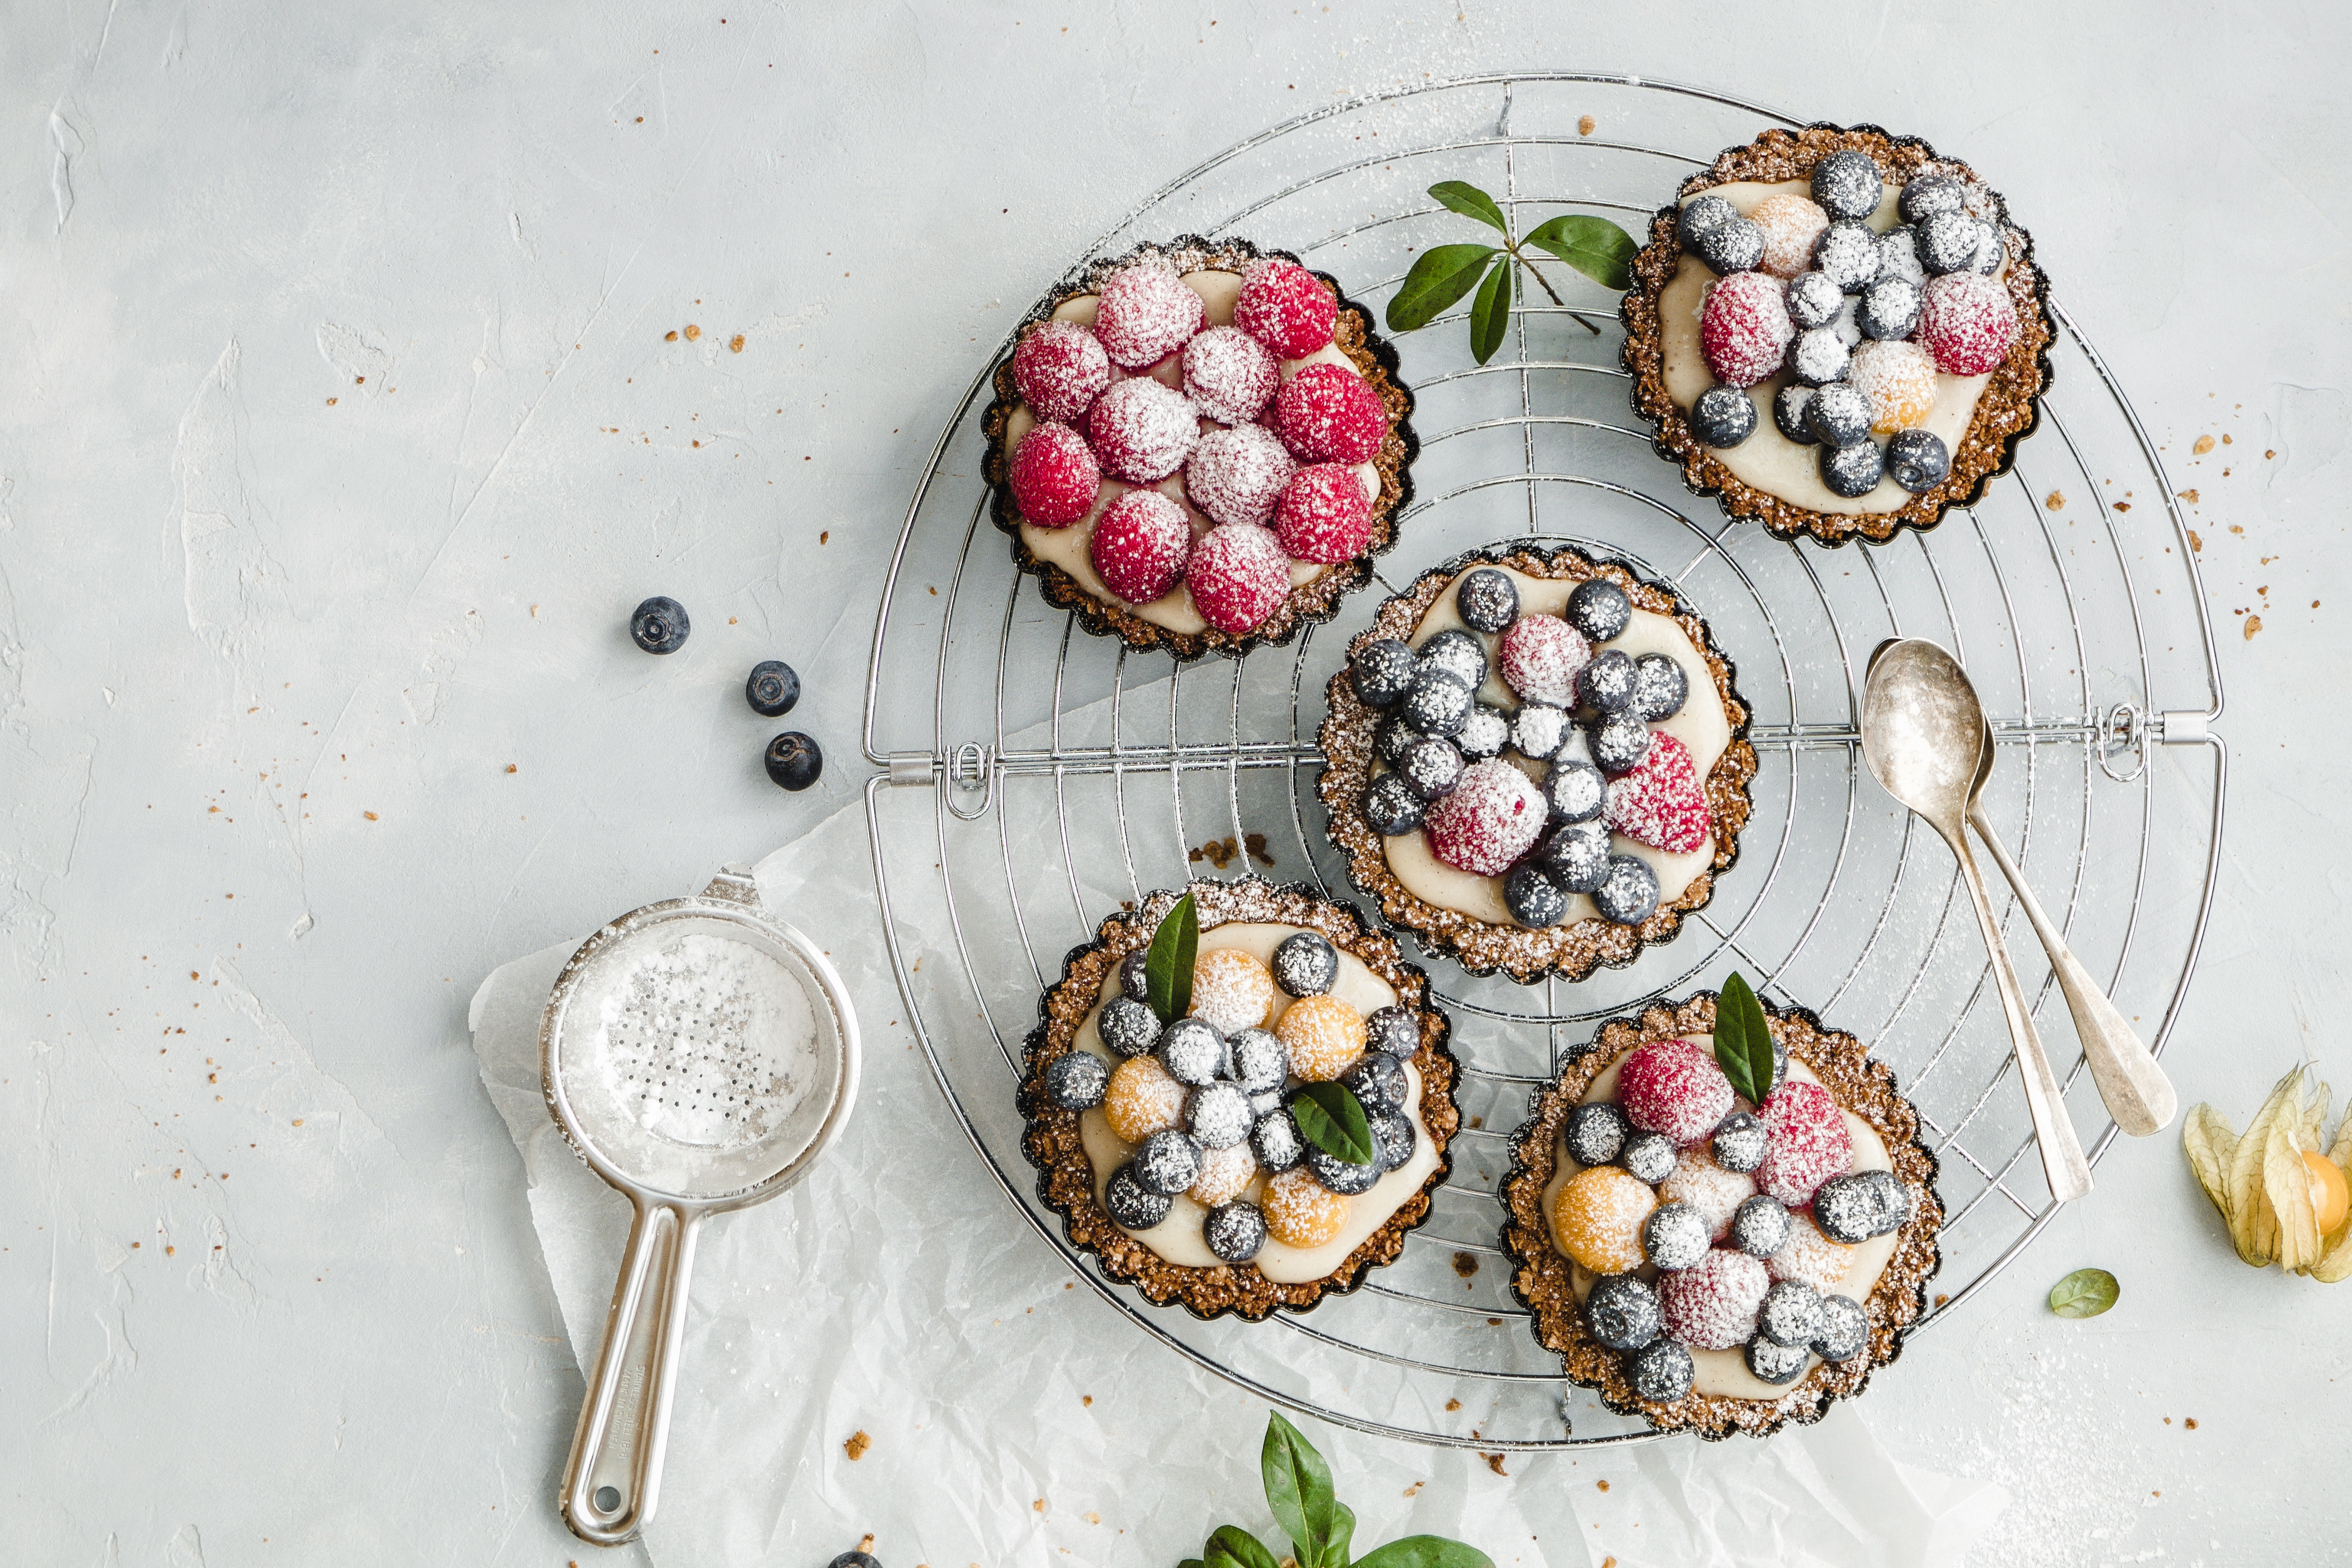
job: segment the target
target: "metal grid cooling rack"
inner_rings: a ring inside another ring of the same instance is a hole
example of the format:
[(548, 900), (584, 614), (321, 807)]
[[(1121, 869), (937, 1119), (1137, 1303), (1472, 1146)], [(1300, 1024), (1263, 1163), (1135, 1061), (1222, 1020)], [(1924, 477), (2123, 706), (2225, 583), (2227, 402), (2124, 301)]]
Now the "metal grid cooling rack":
[[(1380, 597), (1368, 590), (1291, 647), (1181, 668), (1084, 634), (1027, 586), (986, 514), (978, 415), (999, 346), (952, 413), (914, 492), (878, 614), (866, 701), (867, 805), (882, 914), (915, 1035), (983, 1162), (1045, 1242), (1146, 1334), (1261, 1396), (1367, 1432), (1492, 1451), (1637, 1442), (1661, 1436), (1562, 1382), (1509, 1295), (1495, 1191), (1529, 1093), (1609, 1017), (1745, 973), (1873, 1045), (1927, 1118), (1948, 1213), (1934, 1323), (2022, 1250), (2051, 1217), (1988, 969), (1948, 853), (1864, 776), (1853, 695), (1869, 649), (1889, 635), (1932, 636), (1960, 654), (1997, 717), (1996, 818), (2080, 955), (2161, 1052), (2196, 965), (2218, 864), (2226, 770), (2219, 672), (2187, 532), (2154, 447), (2110, 372), (2061, 307), (2044, 422), (1979, 507), (1883, 546), (1788, 544), (1686, 494), (1628, 412), (1612, 299), (1558, 268), (1567, 305), (1521, 304), (1503, 353), (1475, 366), (1457, 314), (1398, 342), (1423, 445), (1397, 550), (1381, 563), (1388, 591), (1465, 548), (1512, 537), (1568, 541), (1676, 584), (1736, 660), (1761, 763), (1739, 861), (1678, 939), (1580, 984), (1523, 988), (1429, 963), (1465, 1066), (1454, 1172), (1402, 1258), (1351, 1296), (1259, 1325), (1201, 1322), (1101, 1279), (1037, 1202), (1013, 1101), (1020, 1048), (1044, 987), (1110, 907), (1191, 876), (1253, 869), (1353, 900), (1313, 798), (1323, 686)], [(1093, 255), (1180, 233), (1241, 236), (1295, 251), (1378, 308), (1421, 247), (1468, 236), (1423, 193), (1440, 178), (1467, 178), (1499, 195), (1523, 228), (1560, 208), (1606, 213), (1636, 232), (1685, 174), (1786, 115), (1706, 91), (1617, 76), (1561, 71), (1435, 81), (1328, 106), (1253, 136), (1170, 183), (1099, 240)], [(2095, 1162), (2114, 1138), (2030, 932), (2011, 920), (2018, 958)]]

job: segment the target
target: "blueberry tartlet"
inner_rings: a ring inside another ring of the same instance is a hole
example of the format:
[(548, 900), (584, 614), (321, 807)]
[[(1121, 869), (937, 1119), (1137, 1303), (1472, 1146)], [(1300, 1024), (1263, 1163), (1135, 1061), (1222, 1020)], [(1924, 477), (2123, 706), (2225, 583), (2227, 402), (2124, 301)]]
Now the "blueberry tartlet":
[(1332, 279), (1244, 242), (1186, 238), (1081, 267), (1039, 306), (994, 377), (995, 397), (985, 416), (992, 517), (1050, 603), (1076, 611), (1087, 631), (1187, 658), (1284, 642), (1370, 578), (1370, 560), (1393, 543), (1394, 521), (1410, 496), (1406, 469), (1415, 448), (1395, 355)]
[[(1045, 994), (1020, 1094), (1026, 1155), (1040, 1173), (1039, 1199), (1061, 1215), (1070, 1242), (1157, 1303), (1177, 1302), (1204, 1319), (1231, 1313), (1253, 1321), (1355, 1289), (1367, 1270), (1394, 1260), (1451, 1167), (1447, 1149), (1459, 1126), (1447, 1017), (1430, 1005), (1425, 975), (1349, 907), (1318, 899), (1308, 889), (1251, 879), (1190, 886), (1198, 934), (1188, 997), (1171, 1007), (1149, 979), (1155, 940), (1183, 894), (1162, 890), (1104, 921), (1096, 939), (1069, 954), (1061, 980)], [(1326, 1107), (1345, 1097), (1361, 1144), (1334, 1152)]]
[(1319, 734), (1329, 839), (1347, 859), (1351, 881), (1432, 953), (1529, 984), (1550, 975), (1574, 980), (1673, 936), (1735, 858), (1756, 762), (1732, 668), (1698, 616), (1670, 588), (1569, 547), (1505, 546), (1457, 557), (1383, 604), (1328, 687), (1328, 714)]
[(1603, 1025), (1593, 1046), (1535, 1098), (1532, 1118), (1513, 1135), (1504, 1237), (1517, 1295), (1571, 1381), (1597, 1391), (1612, 1409), (1715, 1439), (1817, 1420), (1833, 1400), (1859, 1393), (1925, 1311), (1926, 1284), (1939, 1263), (1936, 1158), (1919, 1142), (1919, 1118), (1883, 1064), (1802, 1009), (1770, 1010), (1748, 998), (1770, 1042), (1760, 1102), (1740, 1096), (1717, 1058), (1718, 996), (1705, 994)]
[(1931, 528), (1950, 506), (1974, 504), (2038, 419), (2038, 399), (2051, 380), (2046, 281), (2003, 200), (1962, 163), (1939, 157), (1926, 142), (1866, 127), (1814, 126), (1797, 132), (1771, 130), (1683, 182), (1675, 204), (1656, 214), (1622, 308), (1633, 410), (1652, 424), (1658, 453), (1679, 465), (1690, 488), (1784, 537), (1803, 533), (1834, 545), (1855, 536), (1882, 542), (1901, 527)]

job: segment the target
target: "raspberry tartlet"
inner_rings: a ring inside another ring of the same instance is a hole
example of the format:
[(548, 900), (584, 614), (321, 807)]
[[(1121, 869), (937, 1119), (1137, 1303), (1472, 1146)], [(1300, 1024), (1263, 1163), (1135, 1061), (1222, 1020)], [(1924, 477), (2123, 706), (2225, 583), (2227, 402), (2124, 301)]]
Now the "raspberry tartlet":
[(1536, 1098), (1532, 1117), (1513, 1136), (1503, 1241), (1538, 1340), (1563, 1358), (1565, 1374), (1618, 1412), (1716, 1439), (1818, 1420), (1833, 1400), (1858, 1394), (1926, 1311), (1926, 1286), (1939, 1264), (1936, 1157), (1919, 1142), (1920, 1117), (1864, 1047), (1801, 1009), (1758, 1006), (1771, 1039), (1774, 1085), (1759, 1106), (1736, 1094), (1713, 1054), (1720, 998), (1704, 994), (1604, 1024), (1592, 1046)]
[[(1459, 1128), (1449, 1020), (1431, 1004), (1426, 976), (1349, 906), (1253, 878), (1151, 893), (1135, 911), (1116, 913), (1066, 959), (1062, 978), (1044, 994), (1019, 1098), (1027, 1123), (1023, 1148), (1040, 1173), (1039, 1199), (1061, 1215), (1070, 1242), (1157, 1303), (1180, 1303), (1198, 1316), (1259, 1319), (1356, 1289), (1369, 1269), (1394, 1261), (1450, 1169), (1449, 1145)], [(1188, 1002), (1163, 1019), (1146, 976), (1155, 937), (1188, 892), (1199, 929)], [(1360, 1110), (1368, 1161), (1339, 1159), (1320, 1145), (1319, 1108), (1337, 1093)]]
[(1528, 984), (1554, 976), (1575, 980), (1672, 937), (1734, 861), (1757, 763), (1732, 668), (1700, 618), (1668, 587), (1570, 547), (1505, 546), (1470, 553), (1431, 571), (1381, 606), (1329, 685), (1318, 792), (1328, 811), (1328, 832), (1356, 885), (1432, 954)]
[(1785, 538), (1802, 533), (1833, 545), (1855, 537), (1882, 542), (1901, 527), (1931, 528), (1949, 507), (1975, 504), (2038, 420), (2038, 399), (2052, 380), (2047, 282), (2000, 194), (1921, 141), (1868, 127), (1769, 131), (1684, 181), (1675, 204), (1656, 213), (1622, 308), (1633, 410), (1651, 423), (1659, 454), (1680, 466), (1689, 488)]
[[(1186, 658), (1285, 642), (1370, 578), (1370, 559), (1393, 543), (1395, 520), (1410, 499), (1408, 468), (1416, 447), (1395, 354), (1332, 279), (1244, 242), (1185, 238), (1080, 268), (1039, 307), (994, 378), (995, 397), (985, 417), (993, 519), (1050, 603), (1075, 610), (1088, 631)], [(1187, 525), (1171, 573), (1166, 529), (1101, 525), (1136, 490), (1153, 490), (1175, 507)]]

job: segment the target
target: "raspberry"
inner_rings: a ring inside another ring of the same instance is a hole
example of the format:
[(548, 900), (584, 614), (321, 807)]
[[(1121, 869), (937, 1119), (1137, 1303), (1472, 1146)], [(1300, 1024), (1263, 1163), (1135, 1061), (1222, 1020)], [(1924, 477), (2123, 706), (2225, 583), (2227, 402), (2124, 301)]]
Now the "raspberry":
[(1360, 557), (1370, 543), (1373, 522), (1370, 503), (1353, 468), (1337, 464), (1319, 464), (1297, 469), (1283, 492), (1276, 511), (1276, 531), (1280, 544), (1292, 559), (1320, 564), (1336, 564)]
[(1225, 948), (1201, 952), (1195, 961), (1189, 1015), (1204, 1020), (1223, 1035), (1265, 1025), (1279, 998), (1271, 973), (1254, 955), (1243, 950)]
[(1277, 1242), (1295, 1247), (1314, 1247), (1334, 1239), (1345, 1225), (1351, 1206), (1349, 1198), (1326, 1189), (1304, 1163), (1272, 1177), (1267, 1184), (1262, 1206), (1269, 1236)]
[(1707, 363), (1719, 381), (1739, 388), (1757, 384), (1778, 373), (1795, 329), (1788, 311), (1783, 286), (1770, 276), (1750, 272), (1733, 274), (1708, 286), (1701, 310), (1701, 346)]
[(1073, 322), (1049, 319), (1024, 337), (1013, 355), (1014, 380), (1021, 395), (1041, 420), (1075, 421), (1109, 384), (1109, 362), (1101, 343), (1090, 330)]
[(1663, 1276), (1658, 1286), (1666, 1333), (1694, 1349), (1725, 1350), (1738, 1347), (1756, 1332), (1758, 1311), (1771, 1282), (1763, 1262), (1741, 1253), (1721, 1248), (1711, 1250), (1696, 1268)]
[(1916, 343), (1900, 341), (1870, 341), (1852, 351), (1846, 379), (1869, 400), (1873, 429), (1883, 435), (1923, 425), (1937, 399), (1936, 363), (1929, 353)]
[(1748, 1175), (1728, 1170), (1717, 1163), (1704, 1146), (1695, 1146), (1682, 1152), (1672, 1173), (1658, 1188), (1662, 1201), (1689, 1205), (1706, 1223), (1710, 1240), (1723, 1242), (1730, 1229), (1732, 1217), (1741, 1203), (1754, 1195), (1754, 1183)]
[(1192, 530), (1181, 506), (1160, 491), (1137, 489), (1119, 496), (1104, 512), (1095, 527), (1087, 548), (1096, 571), (1112, 593), (1128, 604), (1146, 604), (1169, 593), (1181, 578), (1192, 546)]
[(1540, 613), (1521, 614), (1501, 635), (1497, 660), (1503, 679), (1525, 700), (1566, 709), (1576, 707), (1575, 679), (1591, 658), (1591, 647), (1582, 634), (1560, 617)]
[(1199, 438), (1198, 416), (1192, 404), (1180, 393), (1150, 378), (1130, 378), (1116, 384), (1096, 400), (1087, 421), (1087, 432), (1101, 467), (1109, 476), (1138, 484), (1153, 484), (1175, 472), (1192, 453)]
[(1530, 849), (1540, 834), (1548, 815), (1542, 795), (1519, 768), (1496, 757), (1466, 767), (1454, 790), (1429, 807), (1425, 822), (1431, 850), (1441, 861), (1474, 875), (1500, 876)]
[(1303, 461), (1356, 464), (1371, 460), (1379, 453), (1387, 431), (1387, 411), (1380, 396), (1350, 368), (1325, 362), (1304, 367), (1282, 385), (1276, 401), (1278, 431), (1292, 452)]
[(1619, 1104), (1634, 1126), (1661, 1133), (1683, 1148), (1703, 1143), (1735, 1106), (1730, 1084), (1710, 1052), (1691, 1041), (1676, 1038), (1646, 1043), (1629, 1054), (1621, 1068), (1617, 1089)]
[(1064, 424), (1049, 422), (1034, 426), (1016, 447), (1010, 465), (1009, 482), (1024, 520), (1042, 526), (1059, 528), (1081, 519), (1093, 508), (1102, 479), (1095, 455), (1076, 431)]
[(1925, 289), (1917, 341), (1932, 354), (1938, 369), (1949, 374), (1968, 376), (1989, 373), (2002, 362), (2020, 330), (2014, 304), (2004, 285), (1993, 279), (1972, 272), (1956, 272), (1932, 279)]
[(1279, 384), (1278, 364), (1271, 353), (1248, 335), (1230, 326), (1211, 328), (1192, 338), (1181, 352), (1184, 389), (1205, 416), (1231, 426), (1253, 421), (1273, 397)]
[(1601, 1275), (1628, 1273), (1643, 1265), (1642, 1226), (1656, 1205), (1656, 1197), (1648, 1185), (1617, 1166), (1595, 1166), (1578, 1173), (1566, 1183), (1554, 1199), (1550, 1216), (1556, 1243), (1575, 1263)]
[(1151, 364), (1181, 348), (1201, 328), (1205, 311), (1201, 297), (1165, 262), (1147, 261), (1123, 268), (1106, 280), (1099, 293), (1095, 333), (1110, 360), (1125, 369), (1137, 370)]
[(1608, 783), (1606, 796), (1606, 821), (1612, 831), (1640, 843), (1672, 853), (1694, 852), (1708, 842), (1712, 833), (1712, 817), (1696, 766), (1686, 748), (1673, 734), (1654, 731), (1649, 749), (1634, 768)]
[(1229, 524), (1217, 527), (1196, 542), (1186, 573), (1196, 607), (1212, 626), (1230, 634), (1245, 633), (1263, 624), (1286, 597), (1290, 587), (1289, 561), (1271, 531), (1255, 526)]
[(1245, 269), (1234, 312), (1234, 324), (1282, 359), (1297, 359), (1312, 353), (1332, 341), (1338, 304), (1329, 289), (1301, 266), (1280, 258), (1265, 258)]
[(1776, 1282), (1793, 1279), (1811, 1286), (1816, 1291), (1828, 1292), (1844, 1282), (1851, 1265), (1853, 1249), (1830, 1240), (1802, 1210), (1789, 1213), (1789, 1234), (1782, 1245), (1765, 1260), (1769, 1278)]
[(1762, 232), (1764, 246), (1760, 265), (1764, 271), (1784, 280), (1793, 278), (1811, 267), (1813, 246), (1830, 221), (1828, 212), (1809, 198), (1787, 193), (1765, 197), (1748, 216)]
[(1179, 1124), (1186, 1089), (1167, 1072), (1155, 1057), (1144, 1056), (1125, 1060), (1111, 1075), (1102, 1107), (1111, 1131), (1126, 1142), (1138, 1144), (1156, 1131)]
[(1346, 1003), (1328, 994), (1298, 999), (1284, 1011), (1275, 1026), (1275, 1034), (1289, 1052), (1291, 1070), (1307, 1082), (1333, 1081), (1364, 1053), (1369, 1034), (1363, 1016)]
[(1852, 1139), (1842, 1111), (1827, 1090), (1819, 1085), (1791, 1079), (1766, 1098), (1757, 1111), (1766, 1129), (1769, 1142), (1765, 1159), (1755, 1173), (1758, 1189), (1793, 1209), (1808, 1205), (1822, 1184), (1851, 1168)]
[(1186, 493), (1194, 506), (1216, 523), (1261, 524), (1267, 522), (1297, 466), (1275, 433), (1257, 424), (1243, 424), (1228, 429), (1213, 429), (1202, 435), (1184, 470)]

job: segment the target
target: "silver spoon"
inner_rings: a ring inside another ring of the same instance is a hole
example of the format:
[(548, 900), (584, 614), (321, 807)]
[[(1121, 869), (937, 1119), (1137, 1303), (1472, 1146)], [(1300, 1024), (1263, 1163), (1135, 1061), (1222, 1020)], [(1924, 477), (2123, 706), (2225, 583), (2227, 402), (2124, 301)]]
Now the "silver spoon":
[(1966, 836), (1966, 819), (1988, 733), (1981, 705), (1957, 661), (1941, 647), (1921, 639), (1895, 639), (1879, 647), (1865, 674), (1860, 735), (1865, 761), (1884, 788), (1937, 831), (1954, 853), (1979, 923), (2020, 1068), (2030, 1118), (2053, 1198), (2062, 1203), (2084, 1196), (2093, 1186), (2088, 1163), (2063, 1106), (2062, 1089), (2042, 1049)]
[(1992, 770), (1995, 752), (1989, 723), (1975, 779), (1969, 796), (1967, 817), (2012, 889), (2029, 921), (2042, 943), (2072, 1016), (2093, 1078), (2116, 1124), (2129, 1136), (2148, 1136), (2168, 1127), (2178, 1110), (2177, 1094), (2163, 1071), (2116, 1007), (2075, 957), (2027, 885), (2022, 873), (1993, 830), (1980, 797)]

